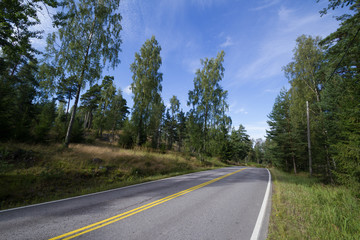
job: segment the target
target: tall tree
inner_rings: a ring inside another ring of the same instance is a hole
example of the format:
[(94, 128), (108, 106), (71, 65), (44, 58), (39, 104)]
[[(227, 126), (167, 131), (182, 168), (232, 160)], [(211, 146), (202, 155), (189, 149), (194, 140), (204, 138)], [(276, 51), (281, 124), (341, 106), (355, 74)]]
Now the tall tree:
[(119, 89), (117, 94), (114, 96), (108, 115), (108, 120), (110, 124), (111, 128), (112, 135), (112, 139), (114, 142), (115, 134), (115, 130), (120, 129), (123, 125), (127, 117), (127, 114), (129, 114), (129, 112), (126, 99), (123, 98), (121, 90)]
[(178, 113), (177, 118), (177, 127), (178, 145), (178, 151), (181, 151), (182, 148), (185, 140), (186, 138), (186, 133), (187, 131), (186, 126), (187, 122), (187, 118), (184, 112), (182, 110)]
[(105, 76), (100, 87), (101, 87), (100, 99), (98, 107), (96, 114), (96, 122), (95, 120), (98, 129), (97, 134), (102, 138), (102, 134), (107, 115), (110, 111), (110, 108), (113, 101), (115, 97), (116, 91), (116, 89), (113, 83), (115, 77), (111, 76)]
[(80, 101), (81, 99), (81, 104), (80, 108), (84, 111), (85, 116), (84, 117), (84, 128), (88, 129), (92, 128), (93, 116), (95, 111), (98, 107), (100, 101), (101, 95), (101, 87), (97, 84), (95, 84), (88, 89), (85, 94), (82, 95)]
[(234, 161), (239, 162), (245, 159), (248, 155), (252, 147), (252, 143), (246, 131), (245, 127), (241, 124), (240, 124), (238, 129), (233, 128), (231, 133), (230, 138), (232, 149), (233, 155), (232, 153), (233, 159)]
[(54, 80), (62, 78), (65, 73), (65, 77), (76, 76), (75, 81), (77, 88), (73, 110), (65, 139), (65, 145), (69, 145), (72, 126), (75, 118), (78, 101), (80, 96), (80, 92), (87, 82), (91, 83), (100, 78), (100, 76), (103, 68), (108, 61), (113, 68), (119, 63), (118, 55), (121, 50), (120, 46), (122, 42), (120, 37), (121, 25), (121, 17), (117, 10), (119, 6), (119, 0), (105, 0), (101, 1), (95, 0), (81, 0), (77, 1), (72, 0), (60, 2), (63, 9), (61, 14), (56, 19), (56, 24), (59, 31), (49, 35), (48, 41), (46, 58), (48, 66), (55, 69), (55, 71), (46, 71), (52, 74)]
[(177, 132), (178, 134), (177, 127), (177, 116), (179, 113), (180, 107), (180, 103), (176, 96), (174, 95), (170, 100), (170, 110), (169, 108), (166, 114), (167, 126), (168, 147), (168, 149), (172, 149), (173, 144), (177, 139)]
[(272, 142), (268, 144), (267, 148), (268, 154), (272, 160), (273, 165), (287, 171), (291, 170), (291, 163), (289, 162), (291, 159), (293, 168), (295, 175), (297, 172), (297, 168), (294, 137), (294, 134), (291, 122), (290, 109), (290, 93), (283, 89), (282, 89), (276, 99), (271, 113), (268, 115), (269, 121), (267, 122), (270, 128), (267, 132), (267, 139)]
[(359, 1), (347, 1), (339, 2), (330, 1), (329, 8), (324, 10), (323, 14), (329, 9), (350, 5), (350, 9), (349, 13), (338, 18), (341, 22), (340, 27), (321, 42), (326, 51), (327, 67), (324, 71), (327, 79), (322, 94), (322, 105), (324, 109), (323, 115), (325, 119), (325, 124), (328, 135), (327, 142), (330, 146), (331, 157), (334, 167), (332, 172), (334, 173), (337, 181), (353, 188), (355, 193), (359, 196), (360, 188), (360, 155), (359, 151), (360, 139), (360, 107), (359, 103), (360, 95), (360, 89), (359, 85), (360, 71), (360, 8)]
[(70, 107), (70, 102), (73, 98), (76, 92), (76, 85), (74, 85), (75, 80), (75, 76), (70, 76), (72, 77), (67, 78), (60, 82), (58, 87), (57, 88), (57, 93), (56, 91), (57, 99), (58, 101), (63, 102), (67, 104), (66, 110), (66, 114), (68, 114)]
[[(288, 64), (284, 69), (285, 74), (291, 85), (290, 91), (291, 101), (290, 108), (291, 122), (293, 131), (294, 147), (299, 158), (299, 164), (303, 169), (307, 165), (311, 169), (310, 162), (306, 164), (307, 160), (304, 153), (308, 152), (307, 145), (307, 136), (306, 101), (308, 101), (311, 111), (311, 120), (310, 124), (311, 128), (311, 138), (313, 153), (312, 155), (314, 159), (313, 163), (316, 165), (326, 165), (326, 159), (328, 163), (327, 146), (323, 144), (326, 131), (322, 128), (323, 124), (321, 116), (322, 112), (321, 103), (321, 91), (323, 88), (325, 80), (321, 68), (323, 61), (323, 51), (319, 43), (321, 38), (302, 35), (295, 40), (297, 44), (294, 51), (293, 61)], [(326, 170), (328, 175), (329, 169)], [(304, 156), (301, 160), (300, 156)]]
[(131, 89), (134, 95), (133, 97), (134, 103), (132, 111), (132, 121), (136, 129), (136, 134), (137, 144), (141, 145), (146, 142), (148, 136), (157, 136), (161, 117), (162, 119), (163, 105), (161, 97), (162, 85), (161, 86), (162, 78), (162, 74), (159, 70), (162, 63), (160, 53), (161, 47), (153, 35), (152, 38), (146, 41), (141, 48), (139, 53), (135, 53), (135, 61), (132, 63), (130, 68), (133, 74), (132, 78), (133, 82), (131, 85)]
[(226, 103), (227, 92), (222, 89), (220, 82), (224, 75), (224, 69), (223, 64), (225, 52), (221, 51), (214, 60), (214, 58), (201, 60), (202, 69), (197, 69), (194, 81), (194, 89), (188, 92), (189, 98), (187, 104), (191, 107), (189, 119), (190, 141), (192, 146), (196, 148), (197, 151), (206, 153), (207, 151), (209, 135), (209, 128), (212, 127), (216, 128), (218, 123), (217, 118), (218, 113), (222, 113)]

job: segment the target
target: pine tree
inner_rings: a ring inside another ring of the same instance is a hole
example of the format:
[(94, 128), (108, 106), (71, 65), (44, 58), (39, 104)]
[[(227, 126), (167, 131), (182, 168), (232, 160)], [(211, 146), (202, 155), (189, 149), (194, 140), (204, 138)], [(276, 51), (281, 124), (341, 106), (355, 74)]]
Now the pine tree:
[(324, 9), (322, 13), (325, 15), (327, 10), (339, 7), (350, 5), (351, 12), (338, 18), (341, 22), (340, 27), (321, 42), (326, 51), (327, 67), (324, 71), (327, 79), (322, 96), (322, 107), (325, 109), (323, 114), (328, 135), (327, 142), (330, 146), (329, 150), (334, 167), (333, 169), (337, 182), (342, 183), (352, 188), (357, 195), (359, 195), (360, 189), (360, 107), (359, 103), (360, 95), (359, 79), (360, 75), (360, 9), (358, 1), (343, 1), (342, 3), (338, 2), (330, 2), (328, 9)]
[(267, 150), (268, 154), (272, 160), (273, 165), (282, 169), (288, 171), (290, 170), (292, 165), (295, 175), (297, 172), (297, 162), (296, 160), (297, 156), (295, 152), (295, 147), (294, 134), (291, 122), (290, 109), (290, 93), (283, 88), (280, 93), (276, 99), (271, 113), (268, 115), (269, 121), (267, 122), (270, 128), (267, 132), (267, 139), (272, 142), (267, 145)]

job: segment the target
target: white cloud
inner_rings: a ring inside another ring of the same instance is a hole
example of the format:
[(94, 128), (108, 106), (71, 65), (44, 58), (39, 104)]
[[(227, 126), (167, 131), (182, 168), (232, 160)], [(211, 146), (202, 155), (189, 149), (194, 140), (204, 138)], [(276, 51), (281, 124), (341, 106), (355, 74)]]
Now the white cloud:
[(244, 114), (245, 114), (245, 115), (249, 113), (243, 108), (239, 108), (235, 110), (234, 113), (237, 114), (241, 114), (239, 113)]
[(231, 103), (229, 107), (229, 112), (232, 114), (243, 114), (247, 115), (248, 113), (245, 109), (244, 107), (237, 107), (238, 103), (237, 105), (237, 101), (235, 101)]
[(188, 72), (193, 74), (196, 73), (197, 69), (200, 69), (201, 67), (200, 59), (184, 59), (183, 62), (183, 64)]
[(40, 24), (35, 25), (29, 28), (32, 30), (37, 31), (43, 31), (42, 35), (43, 37), (42, 39), (32, 38), (30, 39), (31, 43), (35, 48), (40, 50), (42, 51), (45, 49), (46, 45), (46, 38), (48, 34), (53, 32), (57, 29), (52, 26), (53, 17), (56, 13), (56, 9), (52, 8), (48, 6), (47, 8), (43, 7), (43, 9), (37, 11), (37, 16), (40, 21)]
[(129, 85), (124, 89), (124, 93), (128, 95), (132, 95), (131, 85)]
[(234, 44), (231, 37), (229, 36), (227, 36), (225, 42), (224, 42), (219, 46), (222, 48), (223, 48), (234, 45)]
[(282, 6), (278, 12), (279, 19), (282, 20), (290, 20), (288, 19), (293, 16), (290, 15), (295, 11), (293, 10), (292, 10), (283, 6)]
[(268, 126), (266, 122), (255, 122), (257, 123), (249, 124), (244, 124), (244, 126), (251, 138), (256, 140), (260, 138), (265, 139), (266, 131), (268, 128)]

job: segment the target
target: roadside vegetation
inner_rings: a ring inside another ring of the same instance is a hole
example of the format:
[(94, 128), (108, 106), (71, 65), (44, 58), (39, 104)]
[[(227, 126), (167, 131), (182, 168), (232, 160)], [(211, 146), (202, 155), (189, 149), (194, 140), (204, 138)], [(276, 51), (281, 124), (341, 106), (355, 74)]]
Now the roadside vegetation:
[(308, 174), (302, 173), (295, 175), (273, 168), (271, 170), (273, 182), (272, 211), (270, 221), (268, 239), (360, 239), (360, 202), (349, 189), (344, 186), (338, 186), (326, 185), (315, 177), (309, 178)]
[(290, 85), (288, 90), (282, 89), (275, 101), (273, 109), (269, 116), (267, 138), (264, 146), (266, 159), (272, 164), (273, 186), (272, 211), (269, 229), (269, 239), (360, 239), (360, 114), (359, 95), (360, 91), (359, 78), (359, 46), (360, 41), (359, 26), (360, 9), (359, 1), (329, 1), (329, 6), (321, 11), (321, 16), (333, 9), (340, 7), (350, 7), (349, 14), (338, 17), (341, 26), (335, 32), (324, 38), (303, 35), (297, 38), (292, 61), (283, 68)]
[(24, 205), (100, 191), (134, 184), (197, 171), (228, 166), (214, 158), (209, 158), (205, 161), (200, 161), (192, 155), (173, 152), (163, 153), (141, 148), (128, 150), (100, 142), (96, 144), (72, 144), (66, 149), (61, 144), (45, 145), (35, 145), (14, 143), (0, 144), (0, 150), (1, 158), (7, 160), (1, 162), (0, 183), (0, 209)]

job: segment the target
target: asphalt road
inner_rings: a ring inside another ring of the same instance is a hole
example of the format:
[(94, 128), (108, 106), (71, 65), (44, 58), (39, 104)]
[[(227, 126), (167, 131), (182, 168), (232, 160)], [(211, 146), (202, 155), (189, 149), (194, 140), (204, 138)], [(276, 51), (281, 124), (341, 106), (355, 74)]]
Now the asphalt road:
[[(270, 203), (265, 209), (264, 199), (265, 193), (268, 188), (269, 174), (268, 169), (232, 167), (189, 174), (157, 181), (132, 186), (90, 195), (9, 210), (0, 211), (0, 239), (127, 239), (223, 239), (254, 239), (259, 232), (259, 239), (265, 238), (270, 208)], [(259, 217), (259, 212), (265, 212), (265, 217)]]

